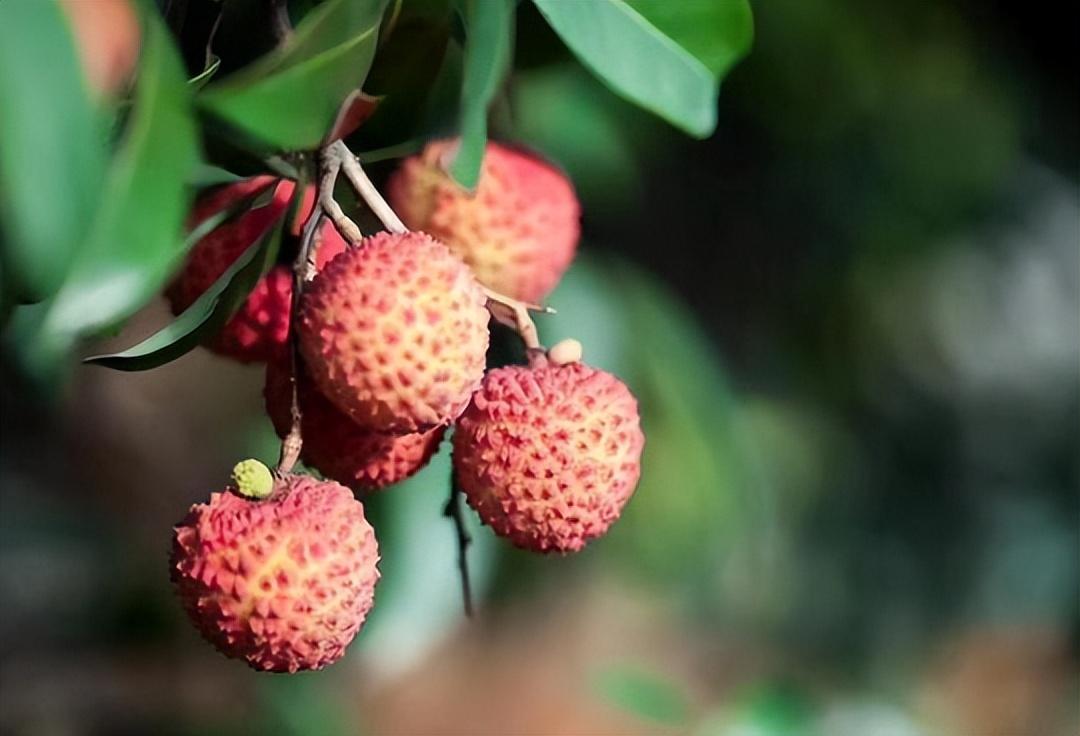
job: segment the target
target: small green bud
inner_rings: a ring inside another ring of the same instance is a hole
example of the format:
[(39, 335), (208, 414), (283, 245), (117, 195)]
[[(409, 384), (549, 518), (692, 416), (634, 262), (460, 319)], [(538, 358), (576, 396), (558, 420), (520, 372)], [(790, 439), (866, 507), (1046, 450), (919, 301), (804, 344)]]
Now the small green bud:
[(270, 495), (274, 487), (274, 478), (270, 470), (262, 463), (254, 459), (247, 459), (234, 466), (232, 473), (232, 478), (238, 491), (243, 495), (250, 498), (261, 499)]

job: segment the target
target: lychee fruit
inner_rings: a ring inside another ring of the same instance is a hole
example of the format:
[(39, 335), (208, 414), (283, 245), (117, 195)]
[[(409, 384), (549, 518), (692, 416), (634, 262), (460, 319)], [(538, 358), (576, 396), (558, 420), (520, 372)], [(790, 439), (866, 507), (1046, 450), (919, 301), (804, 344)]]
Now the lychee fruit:
[[(179, 314), (200, 297), (287, 208), (295, 187), (294, 182), (261, 175), (213, 190), (197, 202), (189, 219), (189, 227), (194, 227), (208, 218), (263, 189), (275, 186), (272, 201), (264, 206), (250, 210), (223, 224), (205, 236), (192, 248), (185, 265), (167, 292), (174, 314)], [(270, 361), (284, 353), (289, 330), (293, 277), (286, 266), (274, 266), (255, 286), (245, 301), (208, 345), (214, 351), (245, 363)], [(320, 233), (316, 264), (319, 268), (346, 248), (346, 243), (331, 223), (327, 223)], [(313, 206), (314, 192), (309, 190), (302, 205), (298, 222), (305, 220)]]
[[(441, 426), (422, 432), (398, 435), (377, 433), (363, 429), (335, 407), (301, 374), (298, 385), (298, 398), (301, 411), (302, 457), (304, 462), (324, 475), (357, 491), (380, 489), (406, 479), (424, 467), (437, 450), (446, 428)], [(292, 386), (289, 361), (273, 361), (268, 365), (264, 394), (267, 411), (279, 436), (285, 438), (291, 427)]]
[(644, 442), (636, 400), (626, 386), (613, 375), (578, 362), (559, 365), (542, 358), (530, 367), (513, 366), (491, 370), (458, 423), (453, 438), (453, 463), (457, 479), (469, 503), (493, 530), (519, 547), (539, 552), (573, 552), (607, 531), (633, 493), (640, 475), (640, 458)]
[(345, 486), (304, 476), (287, 476), (275, 481), (266, 470), (240, 465), (235, 472), (236, 486), (212, 495), (208, 503), (194, 505), (175, 529), (169, 571), (186, 612), (203, 636), (225, 656), (245, 660), (253, 669), (280, 672), (319, 669), (338, 660), (361, 627), (373, 601), (374, 588), (379, 575), (377, 542), (362, 505)]
[(421, 153), (406, 159), (387, 185), (390, 202), (408, 227), (427, 232), (445, 243), (471, 267), (480, 283), (502, 294), (528, 302), (541, 302), (553, 289), (572, 261), (580, 234), (580, 206), (571, 183), (560, 171), (534, 155), (492, 141), (487, 144), (480, 177), (474, 194), (464, 190), (446, 174), (444, 167), (458, 142), (445, 140), (429, 143)]
[(486, 297), (466, 266), (441, 243), (422, 233), (379, 233), (332, 260), (305, 289), (300, 306), (299, 342), (309, 376), (324, 396), (362, 428), (374, 432), (403, 434), (423, 431), (452, 422), (465, 407), (483, 375), (488, 339)]

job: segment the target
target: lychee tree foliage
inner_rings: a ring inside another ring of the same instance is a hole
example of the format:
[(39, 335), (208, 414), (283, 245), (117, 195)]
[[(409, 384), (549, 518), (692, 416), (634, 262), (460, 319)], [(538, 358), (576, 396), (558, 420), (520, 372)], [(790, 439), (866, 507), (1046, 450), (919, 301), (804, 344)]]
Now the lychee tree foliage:
[[(176, 318), (124, 352), (85, 358), (88, 363), (125, 371), (151, 370), (201, 345), (238, 361), (266, 364), (265, 405), (283, 444), (275, 470), (251, 460), (238, 463), (231, 482), (189, 512), (175, 529), (170, 570), (185, 609), (208, 642), (257, 669), (292, 672), (322, 667), (340, 658), (374, 603), (379, 545), (357, 495), (386, 488), (421, 470), (452, 428), (454, 473), (446, 513), (457, 523), (465, 607), (470, 608), (462, 495), (498, 536), (533, 552), (573, 553), (608, 530), (635, 490), (644, 440), (634, 396), (622, 380), (585, 364), (577, 340), (542, 346), (533, 318), (572, 262), (580, 234), (581, 207), (566, 175), (522, 140), (496, 140), (511, 86), (517, 3), (513, 0), (222, 0), (95, 1), (93, 14), (78, 0), (0, 1), (0, 257), (5, 348), (31, 376), (56, 376), (84, 339), (110, 333), (157, 294), (165, 293)], [(746, 0), (676, 3), (665, 0), (532, 0), (533, 6), (575, 57), (613, 92), (697, 138), (713, 133), (720, 79), (748, 48), (752, 26)], [(517, 333), (524, 348), (519, 364), (488, 367), (489, 325), (497, 321)], [(401, 158), (385, 189), (369, 179), (366, 164)]]

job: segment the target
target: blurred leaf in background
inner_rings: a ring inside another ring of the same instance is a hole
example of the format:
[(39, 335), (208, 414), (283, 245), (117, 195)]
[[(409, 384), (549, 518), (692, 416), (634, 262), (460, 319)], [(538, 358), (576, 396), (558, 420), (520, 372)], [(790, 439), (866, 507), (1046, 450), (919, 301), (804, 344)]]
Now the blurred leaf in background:
[(79, 337), (105, 330), (130, 316), (156, 294), (183, 255), (181, 227), (189, 202), (184, 184), (198, 159), (197, 139), (190, 111), (190, 93), (184, 72), (167, 31), (156, 15), (150, 15), (147, 20), (136, 98), (124, 138), (104, 180), (100, 204), (58, 292), (43, 304), (20, 310), (8, 337), (30, 374), (43, 378), (54, 376), (65, 355)]
[(1, 301), (5, 312), (14, 302), (37, 302), (53, 294), (64, 279), (97, 207), (106, 161), (104, 116), (94, 103), (77, 54), (72, 33), (59, 5), (53, 2), (8, 2), (0, 6), (0, 100), (19, 100), (19, 104), (0, 104), (0, 218), (3, 225), (3, 277)]

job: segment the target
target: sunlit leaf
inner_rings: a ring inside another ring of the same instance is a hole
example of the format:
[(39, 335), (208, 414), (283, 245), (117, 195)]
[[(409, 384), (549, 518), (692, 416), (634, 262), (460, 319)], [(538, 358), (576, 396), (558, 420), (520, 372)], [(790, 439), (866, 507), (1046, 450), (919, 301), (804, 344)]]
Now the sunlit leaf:
[(749, 50), (753, 39), (753, 18), (748, 0), (720, 0), (677, 2), (669, 0), (626, 0), (627, 4), (637, 11), (653, 25), (704, 64), (719, 81)]
[(581, 0), (570, 2), (555, 0), (533, 0), (540, 12), (580, 61), (618, 94), (640, 106), (653, 112), (691, 135), (703, 138), (711, 134), (716, 124), (717, 83), (711, 71), (700, 61), (659, 30), (623, 0)]

